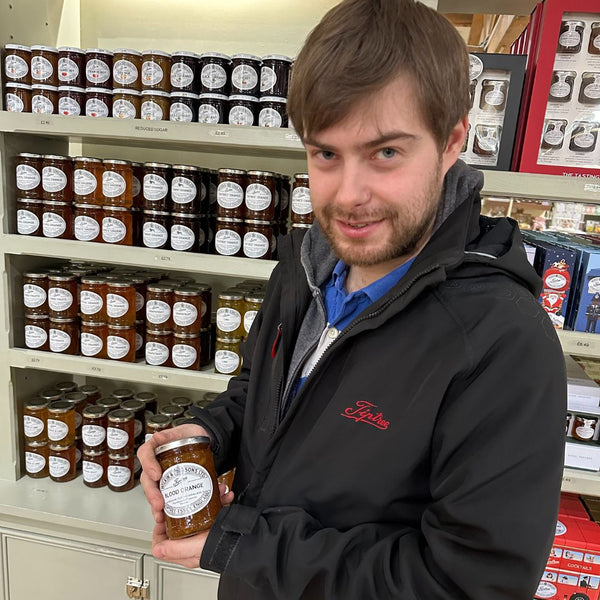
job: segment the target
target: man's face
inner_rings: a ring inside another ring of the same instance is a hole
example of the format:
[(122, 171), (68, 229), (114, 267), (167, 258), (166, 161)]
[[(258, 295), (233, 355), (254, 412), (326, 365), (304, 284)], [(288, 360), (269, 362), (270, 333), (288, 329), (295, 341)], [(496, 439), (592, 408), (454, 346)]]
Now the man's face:
[(389, 265), (390, 270), (420, 250), (429, 238), (439, 202), (445, 173), (456, 160), (462, 144), (466, 122), (462, 124), (462, 133), (453, 131), (448, 148), (441, 153), (433, 136), (425, 125), (417, 107), (412, 83), (407, 77), (400, 77), (364, 102), (357, 105), (343, 121), (310, 137), (305, 142), (307, 152), (311, 199), (315, 216), (338, 257), (347, 264), (363, 267)]

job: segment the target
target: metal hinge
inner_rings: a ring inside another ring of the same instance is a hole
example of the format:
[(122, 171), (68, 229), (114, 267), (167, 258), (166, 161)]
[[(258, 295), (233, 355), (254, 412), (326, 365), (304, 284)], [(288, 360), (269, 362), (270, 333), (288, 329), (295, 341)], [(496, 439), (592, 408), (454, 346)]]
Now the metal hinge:
[(135, 598), (147, 600), (149, 599), (149, 580), (143, 580), (134, 578), (136, 577), (129, 576), (127, 582), (126, 588), (127, 596), (130, 598)]

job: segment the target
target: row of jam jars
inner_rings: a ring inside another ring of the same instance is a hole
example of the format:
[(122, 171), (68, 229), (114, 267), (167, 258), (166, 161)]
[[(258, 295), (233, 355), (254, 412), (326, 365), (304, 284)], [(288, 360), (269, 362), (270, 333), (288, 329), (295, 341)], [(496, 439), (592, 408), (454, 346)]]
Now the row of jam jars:
[(90, 358), (112, 359), (127, 362), (134, 362), (139, 358), (143, 358), (144, 354), (143, 350), (145, 335), (144, 321), (136, 321), (134, 326), (107, 325), (106, 323), (94, 322), (82, 320), (81, 325), (81, 354)]
[(207, 215), (186, 213), (171, 213), (164, 211), (144, 210), (142, 220), (142, 246), (157, 249), (168, 248), (179, 251), (207, 253), (209, 248), (209, 219)]
[(164, 329), (154, 330), (146, 329), (145, 359), (146, 363), (154, 366), (173, 367), (191, 370), (196, 370), (210, 363), (210, 328), (205, 328), (196, 333), (175, 332)]
[(215, 253), (224, 256), (236, 256), (259, 259), (273, 259), (276, 249), (276, 238), (274, 224), (268, 221), (248, 220), (217, 217), (214, 238)]

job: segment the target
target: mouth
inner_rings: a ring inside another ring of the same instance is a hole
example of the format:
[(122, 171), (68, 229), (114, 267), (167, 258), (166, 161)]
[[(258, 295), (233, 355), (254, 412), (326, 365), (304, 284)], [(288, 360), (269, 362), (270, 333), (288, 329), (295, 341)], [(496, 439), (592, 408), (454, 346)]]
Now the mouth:
[(363, 236), (372, 233), (382, 222), (382, 220), (374, 221), (355, 221), (337, 220), (338, 226), (342, 233), (351, 237)]

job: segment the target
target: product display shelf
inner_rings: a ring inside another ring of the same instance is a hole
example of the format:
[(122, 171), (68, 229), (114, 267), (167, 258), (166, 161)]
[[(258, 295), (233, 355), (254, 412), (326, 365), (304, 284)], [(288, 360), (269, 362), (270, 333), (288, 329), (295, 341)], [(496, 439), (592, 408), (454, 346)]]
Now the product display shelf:
[(600, 358), (600, 335), (591, 333), (576, 332), (570, 331), (559, 331), (557, 332), (562, 347), (565, 354), (572, 354), (596, 358)]
[(596, 496), (600, 495), (599, 491), (600, 487), (600, 473), (569, 468), (565, 468), (563, 472), (562, 485), (562, 492), (568, 492)]

